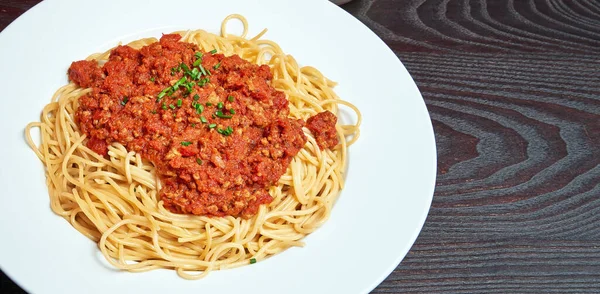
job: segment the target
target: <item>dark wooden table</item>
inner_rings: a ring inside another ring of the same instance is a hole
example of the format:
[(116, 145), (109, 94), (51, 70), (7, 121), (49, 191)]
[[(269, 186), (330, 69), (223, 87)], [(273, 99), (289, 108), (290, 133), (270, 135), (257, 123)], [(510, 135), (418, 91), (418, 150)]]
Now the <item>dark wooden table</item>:
[[(438, 180), (432, 207), (425, 226), (413, 248), (401, 264), (373, 293), (415, 292), (426, 293), (567, 293), (600, 293), (600, 89), (600, 0), (355, 0), (343, 7), (373, 30), (393, 49), (412, 75), (423, 95), (433, 121), (438, 149)], [(13, 20), (39, 1), (0, 0), (0, 29), (4, 29)], [(0, 293), (22, 292), (2, 275)]]

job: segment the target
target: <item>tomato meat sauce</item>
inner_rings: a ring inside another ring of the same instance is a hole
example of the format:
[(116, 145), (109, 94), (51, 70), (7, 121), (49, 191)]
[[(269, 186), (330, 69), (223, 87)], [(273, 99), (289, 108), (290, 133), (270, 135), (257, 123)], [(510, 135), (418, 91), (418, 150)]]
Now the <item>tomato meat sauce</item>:
[[(166, 33), (159, 41), (137, 50), (127, 46), (119, 46), (113, 49), (108, 60), (101, 66), (95, 61), (74, 61), (68, 71), (69, 79), (80, 86), (92, 88), (91, 92), (79, 98), (79, 104), (75, 117), (81, 132), (88, 136), (87, 147), (106, 157), (110, 143), (119, 142), (154, 164), (162, 184), (159, 194), (166, 208), (172, 212), (212, 216), (239, 216), (248, 218), (257, 213), (259, 206), (273, 201), (267, 189), (276, 183), (307, 140), (302, 129), (305, 124), (303, 120), (289, 118), (288, 102), (284, 93), (273, 88), (270, 84), (272, 76), (269, 66), (259, 66), (246, 61), (235, 55), (227, 57), (214, 51), (202, 52), (196, 45), (180, 41), (180, 35)], [(323, 119), (316, 119), (308, 126), (314, 134), (324, 129), (328, 137), (335, 131), (335, 120), (328, 116)], [(320, 147), (330, 147), (333, 143), (330, 137)]]
[(337, 117), (329, 111), (325, 111), (311, 117), (307, 121), (307, 127), (311, 132), (314, 136), (317, 143), (320, 149), (330, 149), (335, 147), (339, 142), (339, 141), (335, 127), (337, 121)]

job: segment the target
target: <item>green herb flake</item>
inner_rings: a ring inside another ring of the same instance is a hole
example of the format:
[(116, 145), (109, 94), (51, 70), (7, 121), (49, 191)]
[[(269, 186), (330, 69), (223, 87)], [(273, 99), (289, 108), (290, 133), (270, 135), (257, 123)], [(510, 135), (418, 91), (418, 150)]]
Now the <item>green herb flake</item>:
[(197, 164), (202, 165), (203, 161), (199, 158), (196, 159)]
[(224, 114), (223, 113), (221, 110), (219, 110), (215, 112), (215, 115), (220, 118), (230, 119), (233, 116)]
[(202, 123), (207, 123), (207, 119), (203, 116), (201, 116), (200, 119)]
[(201, 104), (199, 103), (195, 105), (195, 107), (197, 114), (201, 114), (204, 110), (204, 106)]
[(182, 141), (180, 144), (183, 146), (188, 146), (192, 144), (191, 142), (187, 141)]
[(181, 70), (180, 66), (175, 67), (171, 68), (171, 75), (173, 76), (177, 73), (181, 71)]
[(191, 94), (192, 89), (194, 85), (194, 83), (193, 82), (189, 82), (185, 84), (184, 85), (185, 89), (186, 87), (186, 91), (185, 93), (188, 97), (189, 95), (190, 94)]
[(211, 128), (211, 129), (216, 127), (216, 124), (212, 123), (214, 124), (209, 124), (208, 127)]
[(167, 93), (168, 92), (173, 89), (170, 87), (168, 87), (164, 89), (157, 95), (157, 102), (161, 100)]
[(197, 82), (198, 86), (202, 87), (207, 83), (209, 82), (209, 79), (207, 78), (205, 78)]
[(180, 65), (181, 69), (183, 69), (186, 74), (189, 74), (190, 73), (190, 69), (189, 68), (186, 64), (182, 63)]
[(212, 67), (216, 70), (220, 67), (221, 63), (220, 61), (219, 63), (218, 63), (214, 66)]
[(228, 101), (231, 102), (232, 102), (236, 99), (232, 96), (230, 94), (228, 97)]
[(217, 129), (217, 132), (225, 136), (228, 136), (232, 134), (233, 132), (233, 128), (230, 126), (225, 129)]
[(251, 258), (250, 260), (250, 264), (255, 264), (257, 262), (255, 258)]
[(177, 107), (181, 107), (182, 105), (182, 99), (178, 99), (176, 103)]
[(183, 77), (177, 81), (172, 87), (172, 89), (176, 90), (182, 85), (186, 82), (186, 78), (184, 77)]
[(120, 104), (123, 106), (125, 106), (129, 100), (129, 99), (128, 97), (124, 97)]
[(190, 77), (194, 80), (198, 80), (201, 75), (199, 69), (197, 68), (193, 68), (190, 73)]
[(210, 54), (214, 54), (217, 53), (217, 49), (214, 49), (208, 52), (212, 53)]
[(202, 73), (202, 74), (206, 76), (208, 75), (207, 72), (204, 67), (200, 64), (199, 63), (198, 67)]

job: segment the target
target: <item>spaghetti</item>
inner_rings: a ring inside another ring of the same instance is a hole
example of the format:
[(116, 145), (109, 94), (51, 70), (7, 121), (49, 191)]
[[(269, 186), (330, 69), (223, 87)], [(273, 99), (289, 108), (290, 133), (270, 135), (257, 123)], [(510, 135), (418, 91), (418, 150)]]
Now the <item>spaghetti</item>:
[[(216, 50), (227, 56), (236, 55), (254, 64), (270, 66), (273, 77), (270, 85), (285, 94), (289, 102), (290, 118), (306, 120), (326, 110), (336, 114), (340, 105), (350, 107), (357, 115), (356, 125), (335, 125), (339, 144), (331, 149), (321, 149), (312, 132), (305, 127), (306, 143), (293, 159), (277, 183), (269, 188), (269, 194), (273, 199), (269, 204), (261, 205), (256, 213), (248, 218), (232, 216), (214, 217), (173, 213), (166, 208), (158, 192), (162, 186), (154, 165), (140, 155), (115, 142), (108, 146), (108, 156), (102, 156), (86, 146), (86, 135), (82, 134), (75, 119), (80, 97), (89, 93), (92, 89), (79, 87), (72, 82), (58, 90), (42, 111), (41, 122), (30, 123), (25, 129), (28, 143), (45, 166), (51, 207), (54, 212), (69, 221), (74, 228), (98, 244), (103, 255), (114, 267), (134, 272), (163, 268), (174, 269), (182, 277), (188, 279), (202, 278), (212, 270), (225, 269), (253, 263), (278, 253), (292, 246), (303, 246), (302, 238), (314, 231), (328, 219), (332, 207), (343, 185), (343, 175), (346, 168), (347, 148), (358, 139), (361, 119), (359, 110), (351, 104), (338, 98), (332, 89), (336, 85), (313, 67), (300, 67), (292, 56), (285, 54), (276, 42), (260, 39), (267, 30), (247, 40), (248, 23), (243, 16), (234, 14), (227, 17), (222, 23), (220, 36), (200, 30), (175, 33), (182, 36), (182, 41), (195, 44), (204, 51)], [(240, 36), (227, 34), (227, 22), (232, 19), (239, 19), (245, 28)], [(127, 44), (137, 49), (158, 41), (149, 37)], [(109, 58), (110, 50), (86, 58), (103, 64)], [(40, 128), (41, 138), (39, 146), (35, 144), (30, 134), (32, 128)]]

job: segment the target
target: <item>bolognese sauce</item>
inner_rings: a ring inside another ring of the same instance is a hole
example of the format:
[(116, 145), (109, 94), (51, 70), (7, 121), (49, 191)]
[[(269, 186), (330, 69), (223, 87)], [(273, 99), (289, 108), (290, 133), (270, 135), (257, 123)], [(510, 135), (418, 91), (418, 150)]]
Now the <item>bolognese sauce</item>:
[(295, 156), (305, 144), (307, 139), (303, 132), (304, 120), (288, 118), (289, 108), (285, 94), (270, 86), (272, 75), (268, 65), (257, 66), (234, 55), (227, 57), (214, 51), (202, 52), (196, 45), (180, 42), (180, 36), (175, 34), (162, 35), (160, 41), (137, 50), (127, 46), (119, 46), (113, 49), (107, 62), (101, 66), (95, 61), (74, 61), (68, 71), (70, 80), (82, 87), (92, 87), (91, 92), (79, 98), (79, 104), (75, 117), (81, 132), (88, 136), (87, 147), (102, 155), (106, 155), (110, 144), (117, 141), (154, 164), (162, 184), (159, 194), (166, 208), (173, 212), (213, 216), (241, 216), (247, 218), (257, 213), (259, 206), (273, 201), (267, 189), (277, 182)]
[(329, 111), (324, 111), (309, 118), (306, 123), (307, 127), (311, 132), (314, 136), (318, 146), (322, 149), (330, 149), (335, 147), (339, 142), (339, 141), (335, 127), (337, 121), (337, 117)]

